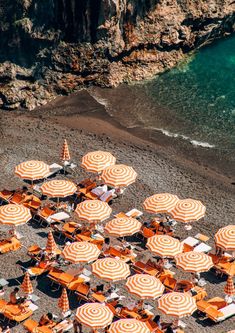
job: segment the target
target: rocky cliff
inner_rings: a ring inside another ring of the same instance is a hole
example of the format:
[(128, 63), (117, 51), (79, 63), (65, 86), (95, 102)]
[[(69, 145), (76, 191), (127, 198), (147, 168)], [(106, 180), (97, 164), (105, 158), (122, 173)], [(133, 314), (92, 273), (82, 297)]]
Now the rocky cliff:
[(121, 83), (150, 77), (176, 65), (190, 51), (218, 37), (226, 35), (235, 30), (235, 1), (231, 0), (13, 0), (0, 0), (0, 105), (8, 109), (23, 107), (32, 108), (45, 103), (59, 94), (67, 94), (80, 87), (92, 84), (111, 87)]

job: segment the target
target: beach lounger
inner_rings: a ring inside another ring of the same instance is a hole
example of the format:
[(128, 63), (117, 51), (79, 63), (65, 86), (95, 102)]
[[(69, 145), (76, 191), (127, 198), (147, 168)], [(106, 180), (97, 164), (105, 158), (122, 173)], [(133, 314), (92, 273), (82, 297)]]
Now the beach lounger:
[(132, 209), (126, 213), (126, 216), (134, 218), (140, 218), (143, 214), (143, 212), (135, 208)]
[(2, 189), (4, 190), (0, 191), (0, 202), (1, 200), (7, 202), (8, 204), (10, 200), (13, 195), (14, 192), (6, 189)]
[(0, 241), (0, 252), (1, 254), (6, 253), (12, 251), (16, 251), (21, 248), (21, 244), (19, 240), (17, 238), (13, 237), (8, 240), (6, 240)]
[(207, 253), (212, 249), (212, 247), (202, 242), (203, 243), (201, 243), (194, 248), (195, 253), (196, 252), (200, 252)]
[(188, 237), (181, 242), (184, 244), (186, 244), (191, 246), (194, 247), (199, 244), (200, 241), (197, 239), (193, 237), (190, 236)]
[(76, 289), (76, 293), (78, 297), (78, 301), (84, 300), (84, 301), (88, 302), (89, 300), (88, 296), (90, 288), (87, 284), (83, 283), (82, 283), (78, 285)]
[(48, 206), (46, 206), (41, 209), (41, 210), (36, 213), (38, 214), (34, 216), (34, 218), (37, 222), (38, 220), (40, 224), (48, 224), (47, 219), (50, 216), (54, 214), (55, 214), (55, 210)]
[(17, 193), (14, 193), (12, 197), (10, 199), (10, 203), (18, 204), (23, 203), (23, 202), (25, 198), (25, 196), (21, 193), (15, 192)]
[(51, 177), (63, 169), (63, 166), (60, 165), (56, 163), (54, 163), (49, 166), (50, 170), (49, 174), (48, 174), (47, 178)]
[(225, 320), (235, 315), (235, 304), (233, 303), (232, 303), (218, 310), (212, 307), (206, 309), (205, 314), (206, 312), (207, 317), (214, 321), (215, 322), (220, 322)]

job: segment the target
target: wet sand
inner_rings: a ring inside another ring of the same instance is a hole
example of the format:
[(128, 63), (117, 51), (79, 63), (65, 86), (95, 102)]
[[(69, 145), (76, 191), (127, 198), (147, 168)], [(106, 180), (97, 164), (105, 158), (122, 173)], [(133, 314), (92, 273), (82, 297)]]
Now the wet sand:
[[(177, 226), (177, 233), (182, 239), (189, 235), (193, 236), (200, 232), (211, 237), (209, 242), (213, 247), (213, 236), (217, 229), (228, 224), (234, 223), (234, 209), (235, 205), (234, 188), (231, 184), (231, 179), (223, 175), (199, 165), (194, 161), (183, 158), (177, 154), (173, 147), (162, 144), (159, 139), (158, 144), (146, 140), (131, 131), (127, 132), (124, 128), (113, 119), (108, 118), (102, 106), (84, 91), (76, 95), (59, 98), (45, 107), (31, 112), (14, 112), (0, 111), (0, 163), (1, 169), (0, 188), (15, 188), (23, 185), (22, 181), (13, 175), (14, 166), (25, 160), (32, 159), (41, 159), (48, 163), (59, 162), (60, 152), (63, 139), (67, 138), (70, 148), (73, 161), (79, 165), (81, 158), (86, 152), (99, 149), (107, 150), (113, 153), (117, 158), (118, 163), (124, 163), (133, 166), (138, 173), (138, 180), (128, 188), (123, 197), (115, 201), (112, 206), (114, 214), (120, 211), (126, 211), (135, 207), (142, 210), (142, 203), (147, 196), (159, 192), (168, 192), (175, 193), (181, 198), (191, 197), (201, 200), (207, 206), (207, 213), (204, 220), (194, 223), (191, 231), (187, 232), (179, 222)], [(19, 251), (0, 256), (0, 276), (9, 279), (11, 287), (17, 283), (14, 279), (22, 276), (21, 265), (28, 261), (25, 247), (35, 243), (42, 245), (46, 244), (46, 235), (48, 230), (29, 225), (20, 227), (20, 231), (25, 236), (22, 240), (24, 247)], [(52, 291), (49, 282), (45, 277), (33, 282), (35, 293), (41, 297), (37, 303), (39, 307), (34, 316), (37, 320), (44, 311), (51, 311), (58, 314), (57, 301), (60, 293)], [(203, 321), (196, 317), (182, 320), (187, 323), (186, 333), (214, 332), (221, 333), (235, 327), (234, 317), (213, 327), (209, 320)], [(206, 288), (209, 296), (224, 296), (223, 291), (225, 280), (216, 278), (212, 272), (204, 275), (208, 281)], [(87, 174), (78, 166), (69, 177), (73, 180), (79, 181), (84, 178)], [(140, 251), (138, 258), (145, 260), (149, 257), (148, 251)], [(189, 276), (175, 269), (177, 279)], [(71, 295), (71, 304), (73, 311), (76, 307), (76, 298)], [(14, 331), (23, 332), (22, 326), (18, 326)], [(119, 287), (123, 288), (123, 283), (119, 283)], [(125, 289), (121, 290), (126, 294)]]

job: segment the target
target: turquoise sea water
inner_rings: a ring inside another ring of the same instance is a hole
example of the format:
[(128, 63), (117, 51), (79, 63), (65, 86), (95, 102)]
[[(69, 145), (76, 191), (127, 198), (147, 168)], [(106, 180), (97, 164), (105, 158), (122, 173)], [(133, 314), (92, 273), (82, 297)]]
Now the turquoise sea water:
[(217, 148), (222, 148), (231, 149), (235, 148), (235, 41), (235, 36), (218, 41), (213, 44), (201, 49), (192, 56), (187, 63), (182, 64), (178, 67), (165, 73), (146, 83), (142, 87), (153, 104), (157, 107), (163, 107), (167, 109), (168, 117), (168, 123), (151, 113), (152, 117), (147, 122), (149, 126), (163, 129), (167, 135), (178, 135), (191, 140), (206, 143)]

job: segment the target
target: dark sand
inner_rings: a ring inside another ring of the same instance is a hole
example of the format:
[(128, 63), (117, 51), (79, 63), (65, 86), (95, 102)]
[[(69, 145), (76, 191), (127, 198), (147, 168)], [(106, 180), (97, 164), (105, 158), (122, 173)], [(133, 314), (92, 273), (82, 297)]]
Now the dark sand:
[[(59, 98), (54, 102), (38, 110), (31, 112), (14, 112), (0, 111), (0, 163), (1, 169), (0, 188), (15, 188), (23, 185), (22, 181), (13, 175), (14, 166), (25, 160), (32, 159), (41, 159), (48, 163), (59, 162), (60, 151), (63, 138), (67, 138), (70, 148), (73, 161), (79, 165), (81, 158), (86, 152), (99, 149), (110, 151), (117, 157), (118, 162), (132, 165), (138, 173), (138, 180), (128, 188), (123, 197), (115, 201), (112, 207), (114, 214), (120, 211), (127, 211), (134, 207), (142, 209), (142, 202), (147, 196), (159, 192), (169, 192), (177, 194), (181, 198), (192, 197), (200, 200), (207, 206), (207, 213), (204, 220), (194, 223), (191, 231), (187, 232), (179, 222), (177, 226), (177, 234), (184, 238), (189, 235), (193, 236), (200, 232), (210, 236), (209, 244), (213, 245), (213, 235), (220, 227), (234, 223), (234, 187), (230, 184), (232, 180), (223, 175), (200, 166), (193, 160), (187, 160), (176, 154), (173, 148), (143, 140), (143, 136), (139, 137), (134, 133), (128, 132), (112, 119), (108, 119), (103, 107), (91, 98), (84, 90), (77, 95), (66, 98)], [(25, 248), (34, 243), (45, 245), (47, 229), (36, 228), (30, 225), (20, 227), (20, 232), (24, 234), (22, 241), (24, 247), (19, 251), (0, 256), (0, 276), (10, 280), (10, 286), (16, 285), (14, 278), (22, 277), (22, 269), (15, 262), (23, 263), (28, 261)], [(51, 291), (49, 281), (45, 278), (33, 282), (35, 293), (41, 297), (37, 303), (39, 307), (34, 316), (37, 320), (43, 312), (48, 311), (59, 314), (57, 306), (57, 299), (60, 293)], [(187, 323), (186, 332), (201, 333), (199, 332), (220, 333), (225, 332), (235, 327), (234, 317), (218, 325), (213, 325), (209, 320), (201, 321), (196, 317), (182, 319)], [(224, 296), (223, 291), (226, 279), (217, 279), (212, 272), (204, 275), (208, 282), (206, 286), (209, 296)], [(79, 167), (68, 177), (77, 181), (85, 178), (85, 172)], [(145, 259), (149, 257), (149, 251), (140, 251), (139, 259)], [(188, 275), (176, 270), (176, 278), (188, 277)], [(71, 295), (71, 308), (76, 309), (76, 298)], [(13, 332), (24, 332), (22, 326), (18, 326)], [(123, 282), (118, 285), (123, 287)]]

